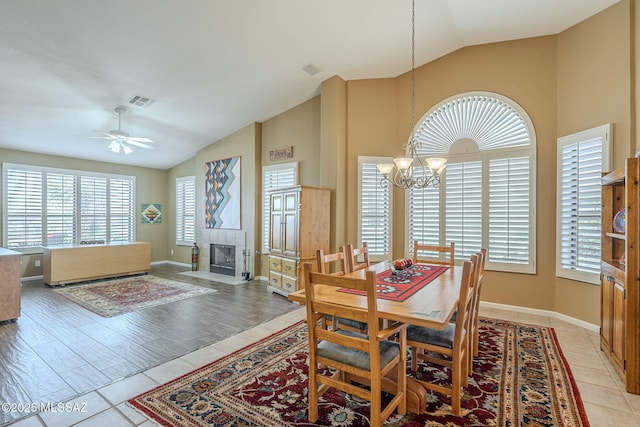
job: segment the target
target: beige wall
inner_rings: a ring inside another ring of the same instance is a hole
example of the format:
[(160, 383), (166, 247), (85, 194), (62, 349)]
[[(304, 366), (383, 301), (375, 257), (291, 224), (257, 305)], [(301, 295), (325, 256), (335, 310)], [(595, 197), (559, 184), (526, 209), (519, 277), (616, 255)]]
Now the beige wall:
[[(261, 164), (258, 171), (258, 182), (256, 190), (259, 196), (255, 213), (257, 219), (260, 224), (263, 213), (262, 208), (262, 166), (272, 165), (291, 162), (298, 162), (299, 174), (299, 185), (319, 186), (321, 181), (320, 142), (320, 96), (316, 96), (311, 99), (262, 123)], [(273, 161), (269, 159), (270, 150), (293, 146), (293, 158)], [(268, 262), (267, 255), (256, 254), (261, 267), (255, 273), (267, 278), (268, 272)], [(262, 229), (261, 224), (257, 228), (260, 239)], [(256, 245), (257, 251), (262, 252), (262, 245)]]
[[(241, 156), (241, 228), (246, 234), (246, 244), (252, 255), (259, 246), (259, 232), (256, 228), (255, 214), (260, 211), (256, 202), (259, 189), (257, 178), (260, 168), (261, 124), (253, 123), (232, 134), (198, 151), (195, 160), (196, 192), (196, 239), (199, 245), (203, 240), (203, 235), (209, 231), (205, 227), (205, 211), (204, 207), (205, 183), (204, 166), (206, 162), (237, 156)], [(251, 270), (251, 276), (255, 274), (259, 264), (256, 256), (252, 256), (250, 261), (254, 264)]]
[[(57, 168), (118, 174), (136, 176), (136, 208), (135, 212), (136, 218), (136, 240), (150, 242), (152, 250), (151, 261), (158, 261), (167, 259), (167, 227), (170, 222), (165, 216), (161, 224), (140, 224), (140, 203), (160, 203), (165, 209), (167, 202), (166, 171), (157, 169), (136, 167), (112, 163), (91, 161), (66, 157), (45, 155), (0, 148), (0, 158), (2, 162)], [(41, 255), (23, 255), (22, 260), (22, 277), (42, 276), (42, 262), (40, 267), (35, 267), (35, 259), (41, 260)]]
[[(558, 57), (557, 136), (563, 136), (608, 123), (613, 123), (613, 142), (614, 148), (612, 169), (622, 167), (625, 159), (635, 154), (635, 120), (631, 120), (634, 102), (632, 79), (632, 60), (635, 56), (632, 50), (632, 15), (630, 11), (630, 1), (624, 0), (599, 14), (565, 31), (558, 36)], [(600, 301), (600, 287), (580, 282), (555, 278), (555, 305), (554, 310), (599, 325)]]
[[(541, 37), (465, 48), (416, 69), (415, 94), (416, 121), (431, 108), (450, 96), (470, 91), (488, 91), (507, 96), (522, 106), (530, 116), (535, 126), (538, 148), (538, 165), (546, 165), (541, 170), (553, 172), (555, 152), (556, 37)], [(357, 237), (356, 201), (357, 197), (357, 155), (396, 156), (402, 153), (402, 144), (406, 141), (411, 129), (410, 75), (406, 74), (395, 79), (371, 80), (355, 82), (350, 81), (348, 85), (349, 114), (348, 151), (349, 184), (348, 188), (349, 216), (348, 239), (354, 242)], [(483, 299), (499, 303), (519, 305), (548, 310), (554, 310), (554, 231), (549, 227), (538, 227), (538, 274), (531, 275), (488, 272)], [(538, 224), (553, 224), (555, 215), (553, 201), (555, 197), (554, 177), (545, 172), (538, 175)], [(403, 191), (394, 191), (394, 257), (404, 256), (408, 247), (405, 234), (406, 205)]]
[(321, 90), (322, 101), (321, 106), (321, 148), (319, 160), (321, 167), (320, 185), (331, 189), (330, 224), (331, 222), (330, 250), (336, 251), (338, 247), (346, 242), (346, 221), (343, 219), (348, 218), (346, 202), (347, 192), (346, 153), (347, 135), (346, 131), (347, 121), (347, 83), (337, 75), (321, 83)]
[(197, 175), (196, 159), (194, 157), (175, 166), (167, 171), (167, 204), (164, 208), (165, 216), (165, 220), (168, 221), (167, 230), (168, 237), (167, 248), (167, 260), (170, 261), (185, 264), (191, 264), (191, 246), (176, 245), (176, 229), (175, 225), (176, 211), (176, 179), (180, 177), (193, 176)]
[[(299, 163), (299, 184), (319, 186), (321, 173), (320, 162), (320, 106), (320, 95), (313, 98), (262, 123), (262, 166), (284, 163), (295, 161)], [(269, 151), (283, 147), (293, 146), (293, 158), (269, 161)]]
[[(534, 124), (537, 144), (537, 251), (537, 271), (536, 275), (489, 272), (482, 299), (493, 302), (556, 311), (595, 324), (599, 324), (599, 287), (579, 282), (555, 278), (555, 227), (556, 137), (610, 122), (615, 123), (615, 164), (619, 165), (634, 152), (632, 113), (634, 106), (631, 79), (631, 44), (630, 1), (623, 1), (559, 35), (518, 40), (464, 48), (417, 68), (415, 74), (415, 99), (416, 121), (431, 108), (451, 96), (470, 91), (494, 92), (510, 98), (524, 108)], [(347, 241), (355, 241), (357, 237), (357, 155), (398, 156), (411, 130), (410, 73), (397, 78), (347, 82), (348, 91), (347, 196)], [(405, 226), (406, 206), (403, 190), (394, 192), (394, 228), (393, 257), (406, 256)]]

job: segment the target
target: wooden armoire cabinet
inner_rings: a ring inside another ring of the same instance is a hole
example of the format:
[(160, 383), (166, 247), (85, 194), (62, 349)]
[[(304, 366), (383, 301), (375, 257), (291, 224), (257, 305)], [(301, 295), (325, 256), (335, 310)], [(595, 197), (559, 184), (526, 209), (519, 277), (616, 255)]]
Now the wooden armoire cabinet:
[(639, 224), (640, 158), (631, 158), (626, 161), (625, 167), (606, 174), (602, 179), (602, 238), (600, 347), (625, 383), (627, 391), (631, 393), (640, 394), (640, 284), (638, 243), (640, 243)]
[(285, 295), (302, 287), (301, 272), (303, 262), (315, 260), (316, 250), (328, 251), (330, 242), (330, 190), (326, 188), (307, 186), (296, 186), (280, 189), (272, 192), (270, 198), (269, 277), (269, 291)]

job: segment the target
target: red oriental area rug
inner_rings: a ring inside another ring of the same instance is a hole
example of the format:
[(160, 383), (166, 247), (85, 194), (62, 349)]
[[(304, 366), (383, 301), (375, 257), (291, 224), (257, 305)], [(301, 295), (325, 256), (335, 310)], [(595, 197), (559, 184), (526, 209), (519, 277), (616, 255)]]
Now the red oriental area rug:
[(147, 275), (102, 281), (94, 283), (70, 286), (53, 290), (72, 301), (91, 311), (104, 317), (111, 317), (138, 310), (209, 293), (217, 292), (217, 290)]
[[(390, 269), (376, 275), (376, 289), (378, 298), (394, 301), (404, 301), (416, 292), (446, 271), (450, 268), (446, 266), (417, 264), (403, 270), (391, 271)], [(357, 290), (343, 288), (338, 291), (352, 294), (365, 295), (365, 293)]]
[[(533, 427), (556, 426), (590, 426), (574, 380), (552, 328), (481, 318), (480, 353), (474, 362), (474, 371), (463, 396), (461, 417), (451, 415), (450, 398), (436, 393), (428, 393), (426, 414), (392, 415), (385, 425), (414, 427), (457, 426), (528, 426)], [(316, 425), (307, 421), (307, 379), (308, 375), (307, 334), (305, 322), (299, 322), (291, 327), (161, 386), (131, 399), (129, 403), (164, 426), (299, 426)], [(317, 425), (349, 426), (369, 426), (367, 401), (330, 389), (321, 399), (319, 407), (320, 417)], [(443, 383), (450, 382), (447, 373), (426, 362), (409, 375)]]

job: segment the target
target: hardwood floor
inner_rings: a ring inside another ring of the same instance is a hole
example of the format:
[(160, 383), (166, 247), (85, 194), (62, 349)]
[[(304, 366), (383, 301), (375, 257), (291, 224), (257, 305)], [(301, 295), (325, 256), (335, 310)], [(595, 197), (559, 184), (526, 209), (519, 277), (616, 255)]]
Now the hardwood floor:
[[(146, 370), (204, 346), (234, 335), (299, 307), (281, 296), (267, 292), (265, 283), (253, 282), (237, 285), (218, 284), (210, 281), (177, 274), (188, 269), (168, 264), (152, 266), (151, 275), (213, 288), (219, 291), (110, 318), (104, 318), (85, 309), (53, 291), (40, 280), (22, 282), (22, 312), (17, 322), (0, 322), (0, 402), (35, 403), (61, 402)], [(0, 427), (27, 415), (0, 411)]]

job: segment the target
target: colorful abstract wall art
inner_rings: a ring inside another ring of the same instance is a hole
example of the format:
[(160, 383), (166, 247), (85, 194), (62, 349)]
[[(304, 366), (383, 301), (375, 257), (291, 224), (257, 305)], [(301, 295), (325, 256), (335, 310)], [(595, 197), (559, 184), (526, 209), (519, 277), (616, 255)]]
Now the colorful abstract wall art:
[(157, 203), (144, 204), (144, 202), (141, 206), (141, 224), (158, 224), (162, 223), (162, 205)]
[(241, 229), (240, 206), (240, 193), (241, 189), (240, 184), (240, 157), (233, 157), (205, 163), (205, 212), (206, 228), (211, 229)]

